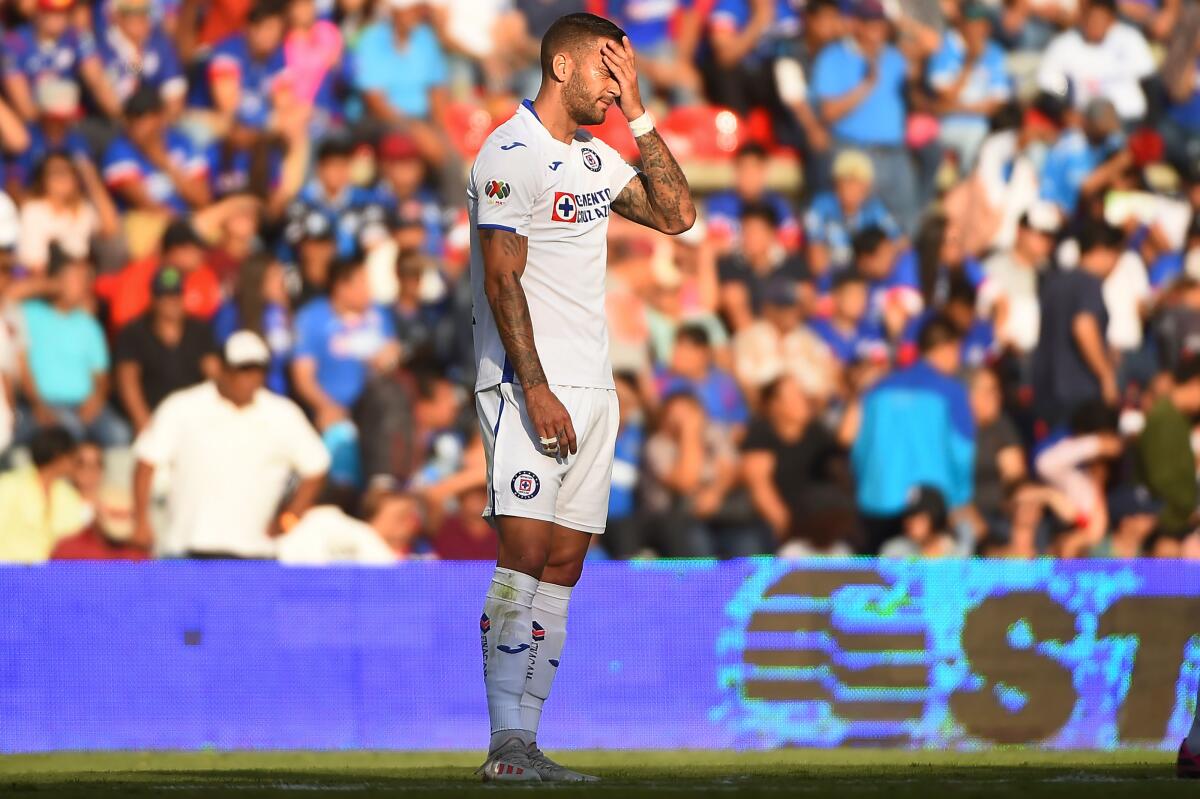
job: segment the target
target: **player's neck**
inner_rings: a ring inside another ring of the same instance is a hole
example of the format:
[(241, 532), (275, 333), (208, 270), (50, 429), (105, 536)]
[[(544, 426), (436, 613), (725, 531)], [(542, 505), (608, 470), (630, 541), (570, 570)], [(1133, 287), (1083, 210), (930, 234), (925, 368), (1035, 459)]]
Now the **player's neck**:
[(569, 145), (574, 139), (579, 126), (566, 110), (561, 102), (557, 102), (543, 93), (539, 93), (533, 101), (534, 110), (538, 118), (553, 138)]

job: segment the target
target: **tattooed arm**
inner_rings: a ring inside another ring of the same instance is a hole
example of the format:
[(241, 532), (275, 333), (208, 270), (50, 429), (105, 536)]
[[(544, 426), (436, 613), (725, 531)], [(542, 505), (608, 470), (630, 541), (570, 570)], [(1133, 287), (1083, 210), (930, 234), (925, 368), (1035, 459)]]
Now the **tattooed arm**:
[(494, 228), (478, 229), (484, 267), (484, 291), (509, 362), (521, 384), (530, 421), (540, 437), (557, 439), (559, 457), (577, 452), (576, 436), (569, 414), (550, 389), (536, 349), (532, 322), (526, 297), (520, 281), (525, 269), (528, 251), (528, 238), (515, 232)]
[[(679, 234), (691, 228), (696, 218), (696, 212), (686, 177), (657, 130), (652, 130), (636, 138), (641, 158), (642, 170), (613, 200), (613, 209), (627, 218), (669, 234)], [(605, 41), (602, 51), (602, 61), (620, 88), (619, 104), (627, 119), (634, 120), (646, 112), (639, 95), (633, 49), (626, 37), (621, 43)]]

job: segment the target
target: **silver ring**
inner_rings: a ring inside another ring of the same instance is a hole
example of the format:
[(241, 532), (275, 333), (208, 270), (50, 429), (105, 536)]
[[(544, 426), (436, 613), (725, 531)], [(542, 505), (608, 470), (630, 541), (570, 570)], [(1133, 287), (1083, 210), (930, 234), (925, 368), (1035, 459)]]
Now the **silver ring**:
[(540, 441), (543, 447), (548, 448), (557, 446), (558, 442), (558, 436), (549, 438), (544, 437), (540, 437)]

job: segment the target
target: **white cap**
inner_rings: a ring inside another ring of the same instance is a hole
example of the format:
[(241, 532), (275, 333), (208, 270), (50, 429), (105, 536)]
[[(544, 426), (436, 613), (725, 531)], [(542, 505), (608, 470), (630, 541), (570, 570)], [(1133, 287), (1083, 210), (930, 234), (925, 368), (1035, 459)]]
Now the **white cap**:
[(229, 367), (267, 366), (271, 357), (269, 348), (262, 338), (251, 330), (240, 330), (231, 335), (224, 345), (224, 360)]
[(0, 250), (9, 250), (16, 246), (19, 233), (18, 211), (11, 198), (4, 192), (0, 190)]
[(416, 7), (423, 4), (426, 0), (389, 0), (389, 7), (393, 10), (403, 10)]

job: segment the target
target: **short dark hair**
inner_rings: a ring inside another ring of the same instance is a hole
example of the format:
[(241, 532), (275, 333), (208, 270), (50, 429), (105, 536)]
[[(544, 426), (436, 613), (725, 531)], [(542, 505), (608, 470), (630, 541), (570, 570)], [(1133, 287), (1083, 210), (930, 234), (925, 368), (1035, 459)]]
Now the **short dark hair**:
[(1116, 0), (1087, 0), (1085, 10), (1096, 8), (1104, 10), (1114, 15), (1118, 15), (1118, 8)]
[(686, 341), (696, 346), (707, 348), (711, 346), (710, 335), (704, 326), (697, 324), (685, 324), (678, 328), (675, 337), (676, 341)]
[(316, 149), (315, 159), (317, 163), (336, 157), (349, 158), (354, 154), (354, 142), (349, 135), (341, 133), (335, 133), (321, 140)]
[(946, 304), (957, 302), (974, 307), (976, 303), (977, 293), (969, 278), (960, 273), (955, 273), (950, 278)]
[(820, 11), (831, 10), (840, 14), (842, 10), (839, 0), (808, 0), (804, 7), (805, 16), (810, 16), (815, 14)]
[(836, 291), (846, 286), (856, 284), (863, 285), (868, 282), (865, 276), (856, 269), (852, 268), (848, 268), (838, 271), (834, 276), (832, 282), (832, 289)]
[(608, 39), (620, 43), (626, 34), (621, 28), (611, 21), (590, 13), (573, 13), (561, 17), (553, 23), (542, 38), (540, 53), (540, 62), (543, 75), (548, 76), (552, 74), (553, 59), (556, 54), (565, 51), (576, 54), (582, 46), (596, 39)]
[(328, 289), (331, 294), (339, 286), (350, 279), (359, 271), (365, 268), (365, 264), (360, 259), (352, 258), (338, 258), (330, 265), (328, 275)]
[(923, 355), (943, 345), (960, 342), (962, 338), (961, 334), (948, 317), (943, 314), (939, 313), (927, 320), (921, 328), (918, 338), (918, 344), (919, 352)]
[(873, 225), (865, 228), (853, 235), (851, 242), (853, 253), (856, 258), (875, 253), (888, 239), (886, 232), (878, 226)]
[(162, 112), (165, 106), (159, 90), (155, 87), (145, 82), (139, 82), (136, 88), (125, 101), (122, 108), (123, 114), (127, 119), (136, 119), (148, 115)]
[(76, 449), (78, 445), (76, 440), (68, 430), (62, 426), (54, 425), (37, 430), (33, 435), (29, 445), (30, 455), (35, 467), (42, 468), (65, 456), (71, 455)]
[(766, 148), (760, 143), (756, 141), (748, 141), (740, 146), (736, 151), (735, 158), (740, 159), (748, 157), (756, 158), (760, 160), (766, 160), (768, 156)]
[(281, 17), (286, 15), (288, 6), (287, 0), (256, 0), (252, 6), (247, 16), (247, 24), (256, 24), (272, 17), (279, 16)]
[(1185, 384), (1200, 378), (1200, 356), (1193, 355), (1181, 359), (1173, 371), (1173, 377), (1176, 384), (1181, 385)]
[(1104, 219), (1090, 219), (1082, 225), (1077, 237), (1080, 253), (1086, 253), (1098, 249), (1106, 249), (1117, 250), (1121, 249), (1126, 235), (1120, 229), (1109, 224)]
[(780, 222), (779, 215), (773, 206), (768, 203), (760, 201), (751, 201), (743, 204), (738, 214), (739, 220), (743, 222), (749, 219), (758, 219), (765, 222), (774, 229), (778, 229)]

